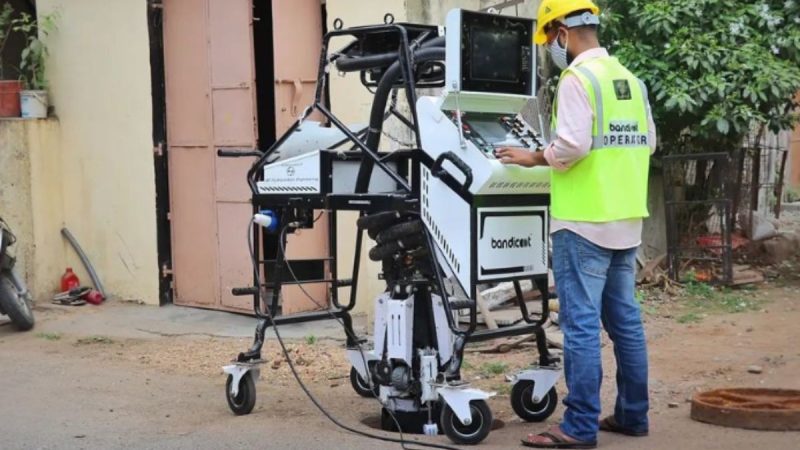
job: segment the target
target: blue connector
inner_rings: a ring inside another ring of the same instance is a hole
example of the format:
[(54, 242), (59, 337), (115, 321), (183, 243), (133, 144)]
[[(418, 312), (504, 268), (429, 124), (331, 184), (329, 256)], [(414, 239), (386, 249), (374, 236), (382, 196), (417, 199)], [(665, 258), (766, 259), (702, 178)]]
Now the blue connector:
[(277, 232), (279, 225), (279, 220), (277, 214), (271, 210), (261, 210), (260, 212), (254, 215), (253, 221), (257, 224), (265, 228), (270, 232)]

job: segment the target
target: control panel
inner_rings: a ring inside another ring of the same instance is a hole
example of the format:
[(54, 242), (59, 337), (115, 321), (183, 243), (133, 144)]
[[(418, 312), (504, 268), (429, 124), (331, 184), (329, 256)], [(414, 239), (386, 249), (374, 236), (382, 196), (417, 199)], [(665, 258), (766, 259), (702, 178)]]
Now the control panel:
[[(544, 146), (544, 142), (541, 136), (528, 124), (522, 118), (520, 114), (513, 115), (509, 114), (475, 112), (461, 113), (461, 124), (464, 138), (475, 145), (487, 158), (493, 159), (495, 150), (504, 147), (521, 147), (534, 151)], [(450, 112), (449, 117), (457, 127), (458, 125), (457, 112)]]

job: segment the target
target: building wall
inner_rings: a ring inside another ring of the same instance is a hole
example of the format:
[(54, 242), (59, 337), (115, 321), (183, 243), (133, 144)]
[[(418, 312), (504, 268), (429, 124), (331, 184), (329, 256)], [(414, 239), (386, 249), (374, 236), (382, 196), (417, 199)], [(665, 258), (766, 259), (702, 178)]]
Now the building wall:
[[(789, 187), (796, 191), (800, 191), (800, 125), (799, 123), (790, 136), (789, 149), (789, 157), (787, 173), (785, 175), (787, 179), (787, 183)], [(800, 104), (800, 94), (799, 92), (795, 99)]]
[(19, 274), (27, 278), (31, 272), (33, 244), (32, 215), (29, 206), (31, 202), (30, 175), (30, 160), (27, 142), (26, 121), (20, 120), (0, 120), (0, 140), (2, 147), (0, 154), (0, 179), (2, 183), (0, 190), (0, 216), (7, 223), (18, 239), (17, 252), (17, 270)]
[(787, 176), (789, 180), (788, 183), (790, 187), (796, 190), (800, 190), (800, 125), (793, 132), (790, 144), (790, 160), (791, 164)]
[[(479, 10), (491, 7), (505, 2), (500, 0), (406, 0), (409, 21), (416, 23), (443, 25), (445, 21), (446, 14), (452, 9), (459, 8), (470, 10)], [(509, 7), (502, 10), (501, 13), (505, 15), (518, 15), (522, 17), (535, 17), (538, 8), (539, 0), (530, 1), (526, 0), (518, 5)]]
[[(331, 109), (345, 124), (354, 124), (367, 125), (373, 97), (360, 83), (358, 73), (350, 73), (342, 76), (332, 71), (330, 81)], [(328, 0), (326, 4), (327, 12), (327, 28), (332, 31), (334, 19), (341, 18), (345, 28), (354, 26), (381, 23), (386, 13), (393, 13), (397, 22), (406, 21), (405, 0), (383, 0), (379, 2), (366, 2), (347, 0)], [(361, 252), (361, 263), (355, 312), (371, 314), (373, 306), (372, 299), (385, 289), (385, 283), (377, 278), (381, 266), (369, 260), (367, 253), (374, 244), (365, 234)], [(356, 232), (356, 213), (338, 213), (338, 230), (337, 239), (340, 258), (338, 262), (338, 277), (349, 278), (352, 270)], [(331, 42), (330, 48), (335, 49), (345, 45), (348, 40), (341, 38)], [(350, 288), (339, 289), (342, 301), (346, 302), (350, 294)]]
[[(63, 197), (64, 225), (70, 229), (85, 250), (109, 293), (122, 299), (158, 304), (158, 280), (154, 174), (152, 140), (152, 120), (147, 2), (139, 0), (37, 0), (38, 14), (58, 11), (57, 30), (47, 38), (50, 54), (47, 69), (52, 103), (60, 123), (58, 133), (61, 155), (59, 170), (63, 177), (62, 185), (50, 189)], [(89, 279), (72, 250), (67, 252), (67, 261), (88, 285)], [(58, 229), (42, 230), (49, 236), (57, 236)]]
[(65, 257), (66, 245), (59, 233), (63, 222), (63, 201), (61, 196), (62, 174), (60, 169), (61, 154), (59, 142), (59, 122), (54, 119), (41, 120), (0, 120), (0, 141), (3, 145), (0, 155), (0, 178), (2, 185), (0, 192), (0, 214), (10, 227), (18, 239), (15, 248), (17, 259), (16, 269), (26, 280), (35, 300), (45, 300), (58, 288), (59, 278), (67, 263)]

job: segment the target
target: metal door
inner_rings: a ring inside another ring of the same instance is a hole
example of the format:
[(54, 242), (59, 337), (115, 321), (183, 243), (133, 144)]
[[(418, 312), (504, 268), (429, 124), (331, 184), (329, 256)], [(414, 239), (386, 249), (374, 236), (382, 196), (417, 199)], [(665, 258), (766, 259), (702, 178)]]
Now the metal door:
[[(255, 147), (257, 140), (252, 0), (164, 0), (164, 48), (170, 195), (170, 213), (174, 299), (175, 304), (247, 312), (253, 308), (250, 297), (232, 297), (230, 288), (252, 285), (252, 268), (246, 241), (247, 225), (251, 216), (250, 193), (244, 177), (253, 160), (248, 158), (219, 158), (216, 153), (217, 148)], [(302, 109), (312, 101), (321, 39), (321, 9), (319, 0), (273, 0), (276, 117), (263, 120), (276, 120), (278, 135), (286, 130)], [(314, 228), (290, 237), (289, 257), (296, 260), (326, 258), (327, 222), (323, 216)], [(283, 297), (284, 312), (317, 309), (297, 287), (288, 287)], [(305, 289), (316, 299), (328, 300), (325, 285), (310, 285)]]
[[(279, 136), (290, 127), (304, 108), (313, 103), (321, 48), (322, 32), (321, 1), (317, 0), (274, 0), (272, 5), (273, 19), (275, 86), (275, 103), (276, 131)], [(287, 249), (287, 257), (291, 260), (322, 260), (329, 255), (327, 218), (323, 213), (312, 230), (302, 230), (288, 238)], [(320, 309), (328, 303), (328, 295), (327, 284), (316, 284), (304, 285), (304, 289), (310, 295), (305, 295), (298, 286), (288, 285), (283, 290), (283, 314)], [(324, 273), (329, 272), (325, 266)]]
[(230, 288), (252, 284), (252, 271), (246, 244), (246, 228), (251, 212), (245, 174), (253, 160), (218, 158), (215, 149), (227, 147), (254, 147), (256, 141), (251, 0), (164, 0), (164, 39), (169, 168), (174, 292), (175, 304), (244, 311), (252, 309), (250, 299), (231, 297)]

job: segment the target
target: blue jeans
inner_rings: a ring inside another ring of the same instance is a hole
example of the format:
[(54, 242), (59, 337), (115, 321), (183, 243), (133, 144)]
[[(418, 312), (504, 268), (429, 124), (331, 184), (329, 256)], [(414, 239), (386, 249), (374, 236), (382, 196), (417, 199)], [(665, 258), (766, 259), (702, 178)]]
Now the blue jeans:
[(559, 321), (564, 334), (564, 370), (568, 394), (563, 402), (566, 408), (561, 426), (562, 431), (573, 438), (584, 441), (596, 441), (601, 410), (600, 393), (602, 378), (600, 327), (601, 322), (613, 342), (617, 368), (616, 378), (617, 394), (614, 416), (618, 425), (634, 431), (648, 431), (648, 368), (646, 342), (638, 304), (635, 298), (636, 249), (612, 250), (601, 247), (568, 230), (560, 230), (552, 235), (553, 249), (553, 268), (560, 305)]

